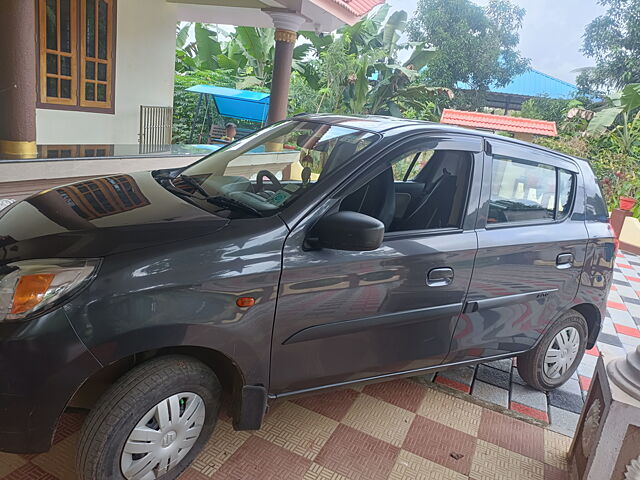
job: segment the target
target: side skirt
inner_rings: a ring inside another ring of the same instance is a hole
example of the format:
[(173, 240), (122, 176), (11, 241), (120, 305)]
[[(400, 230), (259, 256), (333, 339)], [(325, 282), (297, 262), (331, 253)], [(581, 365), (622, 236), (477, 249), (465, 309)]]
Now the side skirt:
[(527, 350), (522, 351), (470, 360), (446, 364), (442, 364), (423, 368), (409, 370), (359, 379), (320, 386), (278, 394), (269, 394), (268, 397), (271, 400), (286, 398), (302, 395), (316, 393), (326, 390), (340, 388), (351, 385), (363, 383), (373, 383), (390, 380), (396, 378), (408, 377), (435, 371), (442, 371), (458, 367), (478, 364), (506, 358), (511, 358), (526, 352)]

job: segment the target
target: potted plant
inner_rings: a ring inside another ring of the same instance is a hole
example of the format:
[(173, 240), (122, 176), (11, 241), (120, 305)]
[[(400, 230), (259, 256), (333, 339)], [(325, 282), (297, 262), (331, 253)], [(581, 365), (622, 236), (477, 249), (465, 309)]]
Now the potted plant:
[(625, 197), (624, 195), (619, 197), (620, 205), (620, 209), (627, 211), (631, 211), (633, 209), (637, 202), (634, 198), (626, 196)]
[(629, 211), (633, 210), (637, 202), (636, 198), (639, 191), (638, 180), (633, 173), (625, 173), (621, 171), (618, 171), (614, 173), (618, 179), (618, 183), (619, 187), (618, 192), (620, 193), (619, 198), (619, 206), (621, 210)]

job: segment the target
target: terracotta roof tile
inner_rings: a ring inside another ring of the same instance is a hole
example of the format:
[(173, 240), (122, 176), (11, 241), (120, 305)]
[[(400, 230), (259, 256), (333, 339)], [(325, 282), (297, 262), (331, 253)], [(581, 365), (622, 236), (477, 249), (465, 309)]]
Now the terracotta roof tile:
[(492, 130), (527, 133), (538, 135), (553, 136), (557, 135), (556, 122), (524, 118), (498, 115), (476, 112), (471, 112), (448, 109), (444, 109), (440, 122), (448, 124), (483, 129)]
[(384, 3), (385, 0), (332, 0), (336, 3), (347, 10), (354, 15), (361, 16), (367, 13), (371, 10), (376, 6), (380, 4)]

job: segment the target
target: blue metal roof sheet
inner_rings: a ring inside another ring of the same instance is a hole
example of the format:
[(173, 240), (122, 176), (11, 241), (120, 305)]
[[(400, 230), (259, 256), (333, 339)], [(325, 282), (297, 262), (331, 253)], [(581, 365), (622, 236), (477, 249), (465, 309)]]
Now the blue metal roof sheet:
[(265, 122), (266, 120), (269, 107), (270, 96), (268, 93), (251, 91), (208, 85), (196, 85), (185, 90), (196, 93), (212, 95), (220, 116), (254, 121), (259, 122)]
[[(524, 73), (516, 76), (506, 85), (502, 87), (491, 86), (489, 90), (492, 92), (537, 97), (545, 97), (563, 99), (567, 99), (572, 98), (578, 91), (577, 86), (546, 74), (534, 69), (530, 69)], [(471, 88), (467, 83), (459, 83), (456, 88), (465, 89)]]

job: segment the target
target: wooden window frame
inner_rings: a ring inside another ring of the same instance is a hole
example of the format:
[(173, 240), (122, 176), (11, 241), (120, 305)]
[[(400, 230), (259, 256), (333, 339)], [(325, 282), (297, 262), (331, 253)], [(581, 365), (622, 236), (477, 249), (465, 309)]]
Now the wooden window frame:
[[(78, 80), (77, 63), (77, 48), (78, 30), (76, 5), (78, 0), (69, 0), (70, 10), (70, 53), (63, 52), (61, 49), (60, 14), (60, 0), (56, 0), (57, 10), (56, 20), (57, 22), (57, 50), (51, 50), (47, 48), (47, 19), (46, 6), (47, 0), (39, 0), (39, 20), (38, 24), (39, 30), (39, 51), (39, 64), (40, 70), (39, 81), (40, 93), (39, 97), (41, 102), (49, 104), (68, 105), (77, 105), (77, 84)], [(71, 81), (71, 98), (48, 97), (47, 92), (47, 78), (56, 78), (58, 82), (58, 92), (60, 92), (60, 80), (67, 79)], [(57, 55), (57, 74), (51, 74), (47, 72), (47, 54)], [(61, 70), (61, 56), (67, 56), (71, 58), (71, 76), (66, 76), (62, 75)]]
[[(79, 82), (80, 94), (80, 106), (84, 107), (105, 108), (110, 108), (112, 103), (112, 96), (113, 80), (112, 76), (113, 62), (113, 24), (114, 0), (99, 0), (107, 2), (107, 18), (111, 20), (107, 22), (107, 49), (106, 60), (87, 56), (86, 32), (87, 28), (86, 21), (86, 4), (87, 0), (80, 0), (81, 38), (80, 59), (81, 67), (80, 84)], [(97, 99), (97, 88), (99, 84), (106, 85), (106, 102), (85, 100), (85, 88), (87, 83), (93, 83), (95, 86), (94, 94)], [(92, 61), (96, 63), (95, 72), (95, 80), (89, 80), (86, 77), (86, 61)], [(95, 13), (95, 50), (98, 51), (98, 17), (99, 15), (97, 6), (98, 0), (89, 0), (93, 2), (96, 8)], [(107, 69), (106, 76), (107, 80), (103, 82), (98, 80), (98, 63), (106, 64)]]
[[(115, 114), (116, 47), (117, 43), (117, 0), (107, 0), (109, 10), (108, 15), (110, 19), (108, 23), (107, 42), (107, 82), (98, 82), (107, 84), (107, 102), (89, 101), (84, 100), (85, 71), (86, 29), (85, 0), (70, 0), (70, 9), (72, 13), (71, 51), (72, 65), (72, 86), (72, 99), (63, 99), (46, 96), (46, 56), (47, 52), (46, 43), (46, 0), (32, 0), (37, 3), (36, 19), (38, 31), (36, 38), (36, 51), (38, 56), (37, 69), (37, 87), (38, 91), (36, 107), (40, 109), (62, 110), (109, 114)], [(60, 76), (50, 74), (48, 76)], [(51, 51), (49, 53), (60, 53)]]

